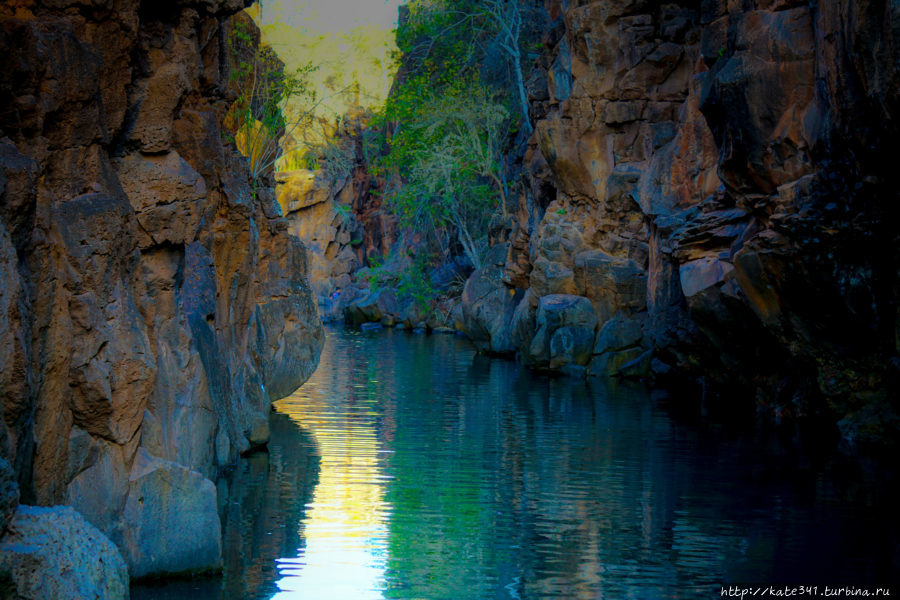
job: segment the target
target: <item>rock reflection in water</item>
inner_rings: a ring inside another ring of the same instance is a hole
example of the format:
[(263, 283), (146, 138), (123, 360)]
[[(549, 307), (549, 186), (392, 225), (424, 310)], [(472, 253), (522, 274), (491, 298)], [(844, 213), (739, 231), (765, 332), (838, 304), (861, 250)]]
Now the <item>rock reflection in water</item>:
[(259, 600), (271, 598), (278, 591), (275, 559), (279, 557), (296, 555), (304, 543), (298, 527), (317, 481), (319, 459), (315, 452), (315, 444), (309, 435), (284, 415), (273, 414), (270, 420), (271, 440), (267, 450), (254, 453), (243, 458), (232, 472), (218, 482), (219, 509), (223, 525), (224, 568), (222, 576), (189, 578), (162, 582), (149, 582), (131, 587), (131, 600)]
[[(452, 336), (421, 336), (395, 331), (365, 333), (331, 330), (318, 371), (299, 391), (278, 403), (273, 421), (303, 432), (295, 449), (278, 449), (274, 430), (269, 468), (243, 466), (244, 482), (232, 482), (235, 489), (266, 477), (265, 491), (240, 494), (226, 521), (241, 526), (228, 528), (228, 569), (245, 556), (246, 571), (225, 573), (225, 597), (294, 600), (353, 598), (479, 600), (713, 598), (728, 584), (872, 586), (887, 583), (900, 571), (895, 490), (873, 478), (861, 477), (856, 465), (828, 455), (811, 460), (757, 431), (721, 429), (709, 423), (683, 422), (661, 409), (644, 388), (533, 375), (511, 362), (476, 356), (465, 342)], [(298, 478), (317, 470), (318, 480), (314, 492)], [(289, 472), (282, 483), (273, 484), (273, 473)], [(176, 597), (201, 600), (193, 593)]]

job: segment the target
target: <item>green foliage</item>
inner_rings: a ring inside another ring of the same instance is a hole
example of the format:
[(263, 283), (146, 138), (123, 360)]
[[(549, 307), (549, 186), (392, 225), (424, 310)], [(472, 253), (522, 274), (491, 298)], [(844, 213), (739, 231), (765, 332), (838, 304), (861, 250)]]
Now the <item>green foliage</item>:
[(505, 215), (508, 186), (504, 172), (504, 152), (519, 129), (530, 130), (523, 84), (523, 63), (521, 49), (539, 40), (541, 19), (535, 19), (535, 33), (523, 25), (523, 12), (531, 4), (513, 0), (410, 0), (407, 4), (409, 12), (396, 34), (401, 63), (400, 74), (382, 112), (374, 120), (374, 129), (383, 135), (370, 135), (364, 146), (365, 157), (381, 156), (373, 161), (373, 172), (388, 181), (386, 199), (404, 227), (424, 233), (446, 254), (445, 237), (452, 234), (477, 269), (487, 242), (487, 229), (491, 214), (499, 207)]
[(376, 292), (383, 287), (384, 283), (381, 271), (377, 268), (370, 268), (363, 276), (367, 284), (367, 286), (372, 292)]
[(490, 214), (502, 203), (504, 191), (501, 175), (501, 147), (506, 137), (507, 109), (474, 75), (461, 75), (458, 70), (449, 70), (440, 76), (419, 75), (409, 78), (398, 87), (385, 109), (384, 118), (395, 124), (388, 152), (376, 164), (379, 174), (393, 176), (396, 184), (388, 196), (390, 206), (406, 228), (455, 228), (460, 243), (475, 265), (480, 265), (481, 233), (485, 231)]
[[(368, 259), (370, 266), (357, 271), (357, 276), (364, 280), (370, 290), (374, 292), (387, 287), (394, 288), (400, 298), (411, 298), (428, 316), (431, 312), (434, 299), (438, 296), (438, 290), (432, 285), (430, 274), (436, 259), (435, 255), (425, 252), (420, 252), (400, 256), (393, 254), (386, 258), (379, 255), (370, 256)], [(395, 268), (398, 261), (407, 265), (402, 270)], [(351, 245), (355, 242), (361, 243), (361, 240), (352, 240)], [(394, 263), (394, 268), (389, 267), (389, 263)]]
[(430, 313), (432, 300), (437, 296), (438, 292), (431, 283), (430, 273), (434, 260), (432, 255), (425, 253), (419, 253), (413, 256), (409, 267), (402, 273), (398, 287), (400, 297), (410, 296), (419, 307)]
[(385, 258), (379, 254), (372, 254), (367, 257), (368, 266), (358, 270), (355, 276), (365, 281), (368, 288), (372, 291), (377, 291), (383, 287), (394, 284), (390, 275), (384, 269)]
[(477, 69), (480, 56), (478, 43), (484, 29), (484, 25), (479, 2), (472, 0), (412, 0), (407, 3), (409, 14), (407, 22), (397, 30), (397, 45), (406, 71), (429, 77), (436, 77), (463, 69)]
[(283, 64), (272, 49), (264, 45), (258, 46), (250, 22), (236, 19), (229, 37), (230, 72), (229, 83), (238, 92), (238, 97), (230, 109), (226, 121), (242, 154), (248, 158), (252, 177), (255, 182), (271, 170), (275, 162), (283, 154), (279, 139), (299, 126), (309, 125), (313, 109), (287, 117), (283, 109), (288, 101), (300, 106), (315, 106), (317, 96), (310, 83), (310, 77), (318, 68), (308, 63), (291, 72), (285, 72)]
[(542, 46), (540, 41), (548, 15), (539, 4), (529, 0), (412, 0), (409, 5), (409, 19), (397, 32), (397, 44), (402, 56), (404, 71), (432, 77), (457, 70), (477, 72), (483, 82), (487, 82), (509, 102), (518, 127), (531, 131), (525, 82), (528, 70), (537, 56), (528, 52), (529, 48), (540, 50)]
[[(355, 216), (351, 205), (345, 204), (336, 199), (333, 203), (335, 211), (340, 217), (342, 226), (349, 228), (355, 219)], [(363, 240), (351, 240), (351, 245), (356, 246), (361, 244)]]

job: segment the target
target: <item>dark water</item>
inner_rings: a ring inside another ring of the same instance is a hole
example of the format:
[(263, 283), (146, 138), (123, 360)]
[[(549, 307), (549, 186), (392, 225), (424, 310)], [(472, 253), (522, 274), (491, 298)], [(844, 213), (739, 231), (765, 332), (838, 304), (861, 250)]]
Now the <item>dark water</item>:
[[(722, 585), (796, 585), (869, 587), (890, 585), (900, 572), (896, 493), (884, 478), (862, 473), (857, 462), (830, 456), (812, 459), (759, 433), (676, 419), (641, 389), (534, 376), (510, 362), (476, 356), (465, 342), (452, 336), (419, 336), (397, 331), (358, 333), (330, 329), (319, 369), (305, 386), (276, 405), (269, 451), (244, 460), (229, 482), (220, 484), (226, 541), (225, 576), (133, 589), (131, 598), (248, 599), (582, 599), (720, 598)], [(694, 403), (691, 398), (673, 398), (670, 404)]]

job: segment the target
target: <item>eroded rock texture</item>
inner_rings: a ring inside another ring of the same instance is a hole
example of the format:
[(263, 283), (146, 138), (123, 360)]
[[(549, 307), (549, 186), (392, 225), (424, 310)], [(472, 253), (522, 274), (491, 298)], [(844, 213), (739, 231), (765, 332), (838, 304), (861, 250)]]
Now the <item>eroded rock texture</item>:
[[(304, 246), (288, 232), (271, 192), (252, 193), (244, 159), (237, 155), (219, 124), (236, 94), (229, 86), (228, 33), (231, 15), (243, 7), (243, 0), (165, 2), (24, 0), (0, 6), (0, 347), (0, 396), (4, 452), (15, 471), (24, 502), (72, 505), (119, 546), (132, 574), (203, 570), (222, 564), (213, 477), (245, 451), (267, 441), (269, 404), (302, 384), (316, 366), (323, 336), (306, 280)], [(176, 543), (174, 537), (201, 538), (177, 563), (159, 558), (159, 547)]]
[[(500, 286), (527, 291), (512, 314), (510, 342), (507, 328), (483, 323), (466, 329), (492, 347), (506, 347), (537, 367), (586, 366), (587, 374), (659, 377), (675, 373), (748, 390), (762, 411), (775, 417), (821, 415), (838, 423), (846, 440), (876, 441), (897, 428), (898, 290), (897, 186), (891, 162), (898, 115), (896, 28), (900, 20), (896, 4), (880, 0), (796, 2), (791, 0), (707, 1), (600, 0), (572, 2), (549, 1), (546, 7), (554, 21), (544, 40), (546, 50), (530, 86), (535, 131), (526, 154), (517, 214), (506, 233), (510, 246)], [(588, 334), (540, 321), (546, 297), (586, 297), (596, 316), (594, 349), (584, 357)]]
[(370, 175), (362, 145), (362, 137), (366, 119), (361, 115), (348, 114), (344, 118), (344, 123), (335, 133), (334, 143), (341, 157), (332, 159), (336, 166), (331, 169), (286, 171), (278, 174), (278, 202), (290, 226), (290, 232), (298, 237), (308, 249), (310, 285), (325, 318), (340, 318), (340, 306), (328, 302), (330, 295), (339, 288), (344, 294), (343, 302), (350, 302), (358, 291), (354, 274), (368, 263), (368, 258), (379, 259), (386, 255), (398, 238), (396, 218), (383, 208), (380, 194), (375, 193), (381, 184)]
[(62, 506), (47, 507), (19, 506), (9, 525), (9, 531), (0, 542), (0, 572), (8, 576), (15, 588), (14, 597), (26, 600), (40, 600), (51, 598), (62, 600), (127, 600), (129, 578), (125, 563), (117, 548), (97, 529), (88, 523), (80, 514), (70, 507)]

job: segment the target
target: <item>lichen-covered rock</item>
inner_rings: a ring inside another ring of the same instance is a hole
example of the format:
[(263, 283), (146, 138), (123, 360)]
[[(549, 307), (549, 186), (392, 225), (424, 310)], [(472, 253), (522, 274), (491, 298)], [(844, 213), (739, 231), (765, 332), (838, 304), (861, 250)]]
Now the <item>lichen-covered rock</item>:
[(129, 598), (129, 578), (125, 563), (115, 545), (72, 508), (63, 506), (39, 507), (20, 505), (11, 521), (7, 533), (0, 542), (0, 570), (9, 574), (15, 586), (16, 597), (28, 600), (43, 600), (51, 598), (62, 600), (115, 600)]

